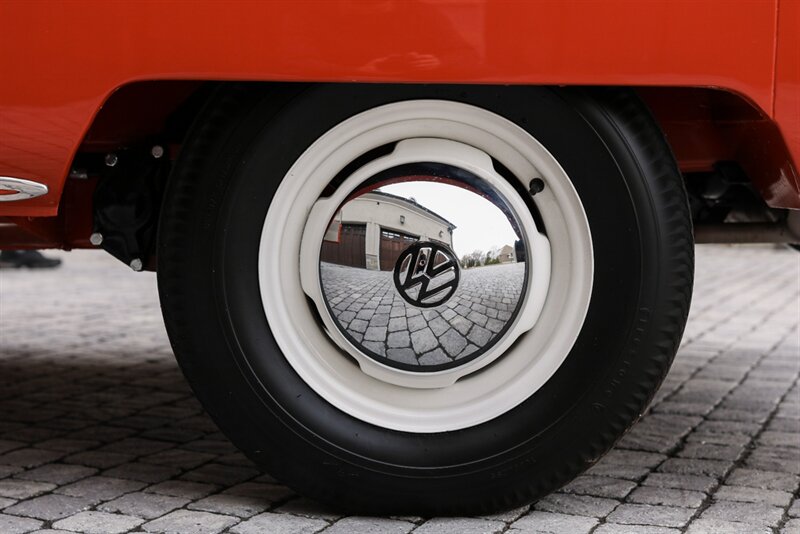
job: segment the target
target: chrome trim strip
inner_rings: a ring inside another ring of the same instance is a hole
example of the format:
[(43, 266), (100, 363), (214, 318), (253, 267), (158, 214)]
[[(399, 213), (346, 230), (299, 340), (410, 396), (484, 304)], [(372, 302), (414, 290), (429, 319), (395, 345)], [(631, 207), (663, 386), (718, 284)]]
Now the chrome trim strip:
[(12, 191), (16, 193), (12, 194), (0, 194), (0, 202), (6, 202), (31, 199), (44, 195), (48, 193), (48, 187), (40, 183), (28, 180), (6, 176), (0, 176), (0, 191)]

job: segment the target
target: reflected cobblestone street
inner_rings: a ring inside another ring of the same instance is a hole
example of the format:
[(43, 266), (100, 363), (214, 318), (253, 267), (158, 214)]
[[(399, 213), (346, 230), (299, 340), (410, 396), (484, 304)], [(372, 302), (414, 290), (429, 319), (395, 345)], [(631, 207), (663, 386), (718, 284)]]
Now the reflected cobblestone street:
[(434, 308), (420, 309), (406, 303), (395, 289), (391, 271), (374, 271), (322, 262), (320, 269), (323, 289), (328, 296), (333, 315), (352, 338), (374, 353), (400, 363), (415, 365), (438, 365), (462, 359), (487, 346), (511, 319), (521, 294), (525, 273), (525, 263), (517, 263), (479, 267), (462, 270), (459, 287), (447, 302)]

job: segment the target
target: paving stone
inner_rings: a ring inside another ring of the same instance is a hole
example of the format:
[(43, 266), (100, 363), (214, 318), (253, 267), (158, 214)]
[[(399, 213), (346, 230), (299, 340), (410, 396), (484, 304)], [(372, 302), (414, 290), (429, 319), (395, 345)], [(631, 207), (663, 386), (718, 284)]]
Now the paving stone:
[(654, 526), (634, 525), (630, 525), (610, 523), (605, 523), (592, 532), (595, 534), (678, 534), (682, 531), (676, 528)]
[(488, 320), (487, 316), (481, 313), (475, 311), (471, 311), (466, 318), (473, 323), (478, 326), (482, 327), (486, 324)]
[(438, 317), (429, 322), (429, 326), (433, 332), (435, 336), (439, 337), (447, 331), (450, 327), (449, 323), (442, 318)]
[(49, 464), (17, 474), (17, 478), (60, 485), (62, 485), (82, 479), (97, 473), (97, 469), (77, 465), (59, 464)]
[(347, 517), (338, 521), (323, 531), (326, 534), (406, 534), (416, 527), (414, 523), (395, 519), (371, 517)]
[(258, 471), (252, 468), (229, 466), (212, 463), (202, 466), (181, 476), (184, 480), (223, 485), (228, 485), (233, 484), (247, 480), (257, 475)]
[(645, 467), (628, 466), (612, 464), (607, 464), (601, 462), (590, 468), (586, 473), (588, 475), (597, 476), (601, 476), (624, 479), (634, 481), (638, 481), (645, 477), (651, 471)]
[(608, 517), (609, 522), (626, 524), (677, 527), (682, 527), (686, 525), (694, 513), (693, 509), (668, 506), (655, 506), (643, 504), (622, 504), (613, 511)]
[(147, 487), (144, 491), (183, 498), (191, 500), (201, 498), (213, 492), (217, 489), (217, 485), (181, 480), (171, 480)]
[(63, 459), (65, 463), (73, 464), (106, 469), (135, 459), (133, 455), (95, 450), (77, 453)]
[(404, 316), (400, 317), (396, 317), (390, 318), (388, 325), (388, 332), (406, 331), (407, 334), (408, 327), (407, 318)]
[[(452, 319), (458, 315), (456, 312), (451, 309), (444, 309), (441, 314), (441, 317), (448, 321), (448, 322)], [(455, 301), (451, 301), (446, 304), (450, 305)]]
[(136, 462), (123, 464), (103, 472), (103, 476), (140, 481), (150, 483), (154, 483), (169, 479), (179, 474), (181, 471), (177, 468), (151, 464)]
[(757, 526), (776, 527), (783, 514), (783, 509), (763, 503), (752, 503), (725, 501), (718, 501), (711, 504), (701, 515), (702, 518), (744, 523)]
[(60, 438), (56, 438), (37, 443), (34, 447), (48, 450), (69, 453), (83, 450), (93, 448), (101, 444), (100, 442), (87, 440)]
[(593, 518), (538, 511), (534, 511), (512, 523), (508, 532), (515, 534), (539, 533), (554, 534), (585, 534), (590, 532), (597, 524), (598, 520)]
[(467, 340), (455, 329), (451, 328), (444, 333), (439, 339), (442, 346), (450, 356), (454, 356), (460, 353), (467, 345)]
[(27, 469), (55, 461), (64, 456), (62, 452), (31, 448), (23, 448), (14, 450), (0, 456), (0, 464), (4, 464), (13, 466), (22, 467)]
[(195, 451), (211, 453), (216, 455), (227, 454), (236, 452), (236, 448), (227, 440), (223, 437), (221, 433), (213, 434), (213, 432), (218, 432), (216, 425), (210, 423), (207, 425), (203, 424), (209, 434), (207, 437), (183, 444), (184, 448)]
[(724, 476), (732, 468), (733, 462), (716, 460), (704, 460), (677, 458), (670, 458), (659, 466), (659, 471), (668, 473), (697, 475), (710, 476), (720, 478)]
[(671, 488), (685, 490), (690, 490), (704, 492), (708, 492), (718, 485), (717, 479), (713, 477), (702, 475), (693, 475), (669, 473), (659, 473), (655, 472), (648, 475), (641, 483), (645, 486), (652, 486), (662, 488)]
[(625, 449), (632, 449), (660, 453), (665, 453), (670, 452), (681, 441), (679, 436), (666, 437), (662, 435), (656, 435), (641, 431), (635, 427), (630, 431), (619, 441), (618, 446)]
[(798, 461), (798, 456), (797, 451), (790, 449), (770, 448), (772, 449), (758, 448), (751, 453), (745, 461), (745, 466), (749, 468), (790, 473), (797, 475), (800, 474), (800, 461)]
[(81, 532), (88, 534), (118, 534), (126, 532), (134, 528), (144, 521), (139, 518), (123, 515), (92, 511), (85, 511), (64, 519), (57, 521), (53, 524), (54, 528)]
[(237, 523), (239, 519), (229, 516), (198, 511), (178, 510), (146, 523), (142, 527), (146, 532), (177, 534), (216, 534)]
[(146, 439), (135, 437), (129, 437), (106, 445), (99, 450), (106, 452), (110, 452), (130, 455), (134, 456), (149, 455), (172, 447), (171, 444), (163, 441)]
[(153, 519), (185, 505), (189, 503), (189, 499), (153, 493), (134, 492), (124, 495), (118, 498), (100, 505), (98, 509), (108, 512), (115, 512), (147, 519)]
[(498, 534), (507, 528), (504, 522), (498, 521), (491, 521), (483, 519), (473, 518), (435, 518), (427, 521), (414, 530), (414, 534), (437, 534), (451, 532), (457, 532), (460, 534)]
[(245, 518), (255, 515), (264, 511), (270, 506), (270, 502), (254, 497), (249, 497), (240, 495), (220, 494), (216, 494), (204, 498), (188, 505), (189, 509), (220, 513)]
[(795, 534), (800, 533), (800, 519), (791, 519), (786, 522), (780, 530), (780, 534)]
[(364, 336), (364, 340), (369, 341), (382, 342), (386, 339), (387, 329), (385, 326), (381, 327), (375, 326), (371, 326), (366, 329)]
[(627, 500), (632, 503), (642, 504), (671, 506), (689, 508), (699, 508), (702, 504), (706, 496), (704, 493), (697, 491), (647, 486), (642, 486), (637, 488), (628, 496)]
[(764, 471), (756, 469), (738, 468), (733, 470), (724, 483), (736, 486), (745, 486), (756, 488), (785, 491), (794, 492), (800, 484), (800, 477), (789, 473), (780, 473), (773, 471)]
[(449, 321), (453, 328), (455, 328), (460, 334), (465, 335), (469, 332), (473, 325), (473, 323), (462, 316), (458, 315)]
[[(526, 505), (514, 509), (503, 511), (494, 514), (482, 515), (476, 517), (493, 521), (502, 521), (505, 523), (510, 523), (518, 519), (530, 511), (530, 505)], [(419, 522), (423, 520), (423, 518), (410, 517), (412, 518), (399, 518), (414, 522)]]
[(409, 316), (407, 320), (408, 326), (409, 331), (412, 333), (426, 328), (427, 322), (421, 314), (414, 316)]
[(536, 510), (559, 513), (586, 516), (599, 518), (607, 515), (615, 508), (619, 505), (619, 502), (611, 499), (587, 496), (563, 494), (552, 494), (543, 498), (534, 505)]
[(417, 354), (422, 354), (436, 348), (437, 344), (437, 340), (431, 329), (427, 327), (411, 333), (412, 347)]
[(360, 319), (355, 319), (348, 325), (348, 330), (352, 330), (359, 333), (363, 333), (366, 332), (369, 323), (367, 321)]
[(738, 445), (724, 445), (709, 443), (698, 443), (687, 443), (682, 450), (678, 452), (678, 457), (703, 459), (736, 461), (743, 453), (745, 447)]
[(354, 319), (356, 315), (354, 312), (350, 311), (345, 311), (340, 314), (337, 315), (338, 318), (343, 324), (347, 324)]
[(761, 444), (782, 447), (787, 447), (796, 449), (800, 448), (800, 440), (798, 434), (795, 432), (787, 432), (765, 431), (758, 437), (758, 443)]
[(800, 499), (795, 499), (792, 504), (788, 511), (789, 516), (792, 517), (796, 517), (800, 518)]
[(467, 346), (456, 358), (462, 358), (471, 354), (472, 354), (478, 350), (479, 350), (478, 347), (470, 343)]
[(389, 317), (388, 313), (386, 314), (376, 313), (370, 320), (370, 327), (388, 327)]
[(24, 442), (9, 440), (0, 439), (0, 454), (8, 452), (15, 449), (23, 448), (26, 444)]
[(745, 434), (731, 433), (722, 434), (718, 433), (710, 434), (694, 432), (687, 437), (687, 443), (695, 443), (725, 445), (731, 445), (746, 446), (751, 442), (752, 437)]
[(438, 365), (442, 364), (451, 363), (452, 361), (442, 349), (438, 348), (433, 350), (422, 355), (419, 359), (419, 363), (422, 365)]
[(398, 362), (412, 365), (416, 365), (418, 363), (416, 353), (410, 348), (395, 349), (391, 349), (391, 348), (386, 351), (388, 356), (393, 360)]
[(714, 499), (719, 500), (758, 503), (764, 503), (777, 506), (784, 507), (788, 506), (792, 499), (792, 494), (787, 492), (738, 486), (729, 486), (725, 485), (718, 488), (714, 495)]
[(472, 328), (466, 338), (473, 343), (478, 346), (482, 346), (486, 345), (491, 338), (493, 334), (488, 330), (482, 327), (478, 324), (472, 327)]
[(368, 350), (381, 356), (385, 356), (387, 351), (386, 344), (382, 341), (368, 341), (364, 340), (362, 344)]
[[(499, 333), (505, 327), (506, 323), (505, 321), (501, 321), (490, 317), (487, 322), (485, 326), (490, 331), (495, 334)], [(488, 311), (491, 312), (491, 310)]]
[(0, 480), (16, 473), (19, 473), (25, 469), (20, 467), (12, 466), (0, 465)]
[(577, 478), (564, 487), (562, 491), (575, 494), (622, 499), (636, 487), (636, 483), (626, 480), (594, 476), (584, 475)]
[(284, 486), (274, 483), (247, 482), (228, 488), (222, 492), (227, 494), (252, 498), (265, 502), (274, 503), (274, 502), (284, 500), (295, 495), (292, 490)]
[(56, 484), (45, 483), (14, 479), (5, 479), (0, 481), (0, 497), (4, 497), (14, 499), (26, 499), (49, 491), (56, 488)]
[(136, 491), (146, 486), (146, 484), (141, 482), (115, 478), (100, 476), (95, 476), (72, 483), (57, 490), (57, 493), (77, 497), (81, 497), (89, 499), (95, 502), (110, 500), (126, 493)]
[(387, 347), (392, 348), (401, 348), (410, 346), (410, 337), (408, 331), (397, 331), (389, 334), (387, 340)]
[(286, 514), (264, 513), (244, 521), (233, 527), (230, 531), (235, 534), (261, 534), (267, 532), (271, 534), (314, 534), (329, 525), (325, 520), (294, 516)]
[(702, 517), (692, 522), (685, 534), (773, 534), (773, 529), (766, 527), (761, 527), (749, 524), (728, 521), (716, 519), (707, 519)]
[(722, 408), (718, 408), (709, 414), (709, 418), (727, 421), (754, 422), (760, 425), (766, 422), (768, 416), (768, 412), (764, 410), (760, 411), (754, 410), (750, 411)]
[(42, 522), (34, 519), (12, 516), (4, 514), (0, 514), (0, 531), (4, 534), (24, 534), (38, 529), (42, 524)]
[(762, 427), (758, 424), (749, 422), (731, 421), (723, 421), (705, 420), (699, 424), (695, 430), (697, 436), (721, 434), (743, 434), (752, 436), (759, 432)]
[(10, 507), (4, 509), (4, 513), (24, 516), (51, 521), (66, 517), (87, 509), (95, 502), (91, 499), (55, 494), (48, 494), (20, 502)]
[(177, 448), (170, 449), (146, 456), (139, 460), (144, 463), (150, 463), (158, 465), (165, 465), (181, 469), (192, 469), (215, 458), (215, 455), (201, 452)]
[(274, 509), (275, 513), (286, 514), (305, 517), (312, 519), (321, 519), (330, 522), (335, 522), (343, 517), (342, 512), (302, 497), (291, 500), (284, 504)]
[(95, 425), (82, 428), (71, 436), (77, 439), (90, 439), (108, 443), (120, 440), (130, 436), (137, 431), (129, 428), (125, 428), (117, 426), (101, 425)]

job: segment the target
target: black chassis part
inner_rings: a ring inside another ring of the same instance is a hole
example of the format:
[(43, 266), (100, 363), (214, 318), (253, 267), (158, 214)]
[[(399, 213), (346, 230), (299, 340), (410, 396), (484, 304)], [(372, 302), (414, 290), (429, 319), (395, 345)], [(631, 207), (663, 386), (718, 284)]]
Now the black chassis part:
[(162, 146), (152, 143), (144, 146), (128, 148), (106, 155), (100, 171), (100, 178), (93, 197), (93, 238), (97, 239), (96, 233), (102, 236), (101, 247), (110, 254), (135, 270), (155, 270), (155, 251), (158, 221), (162, 196), (171, 165), (168, 155), (153, 148)]

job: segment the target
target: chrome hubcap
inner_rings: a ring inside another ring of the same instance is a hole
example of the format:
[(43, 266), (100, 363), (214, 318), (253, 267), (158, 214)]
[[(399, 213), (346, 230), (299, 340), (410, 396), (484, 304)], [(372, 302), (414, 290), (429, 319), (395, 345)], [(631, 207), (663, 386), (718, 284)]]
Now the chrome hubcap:
[[(390, 155), (373, 162), (381, 166), (394, 162), (399, 153), (418, 154), (421, 147), (441, 160), (449, 154), (468, 159), (458, 166), (437, 161), (420, 161), (391, 167), (365, 178), (346, 198), (329, 221), (320, 248), (319, 276), (325, 310), (347, 343), (348, 353), (363, 355), (386, 367), (425, 374), (459, 367), (487, 353), (506, 334), (518, 314), (527, 284), (527, 235), (537, 233), (530, 217), (526, 228), (497, 187), (508, 184), (495, 171), (488, 156), (470, 146), (438, 139), (416, 139), (399, 142)], [(471, 157), (492, 180), (487, 180), (464, 168)]]
[[(496, 360), (513, 341), (535, 324), (548, 289), (550, 263), (549, 240), (537, 230), (531, 211), (512, 184), (497, 172), (489, 155), (466, 144), (443, 139), (415, 138), (398, 142), (384, 155), (371, 160), (344, 179), (331, 196), (318, 199), (311, 211), (303, 237), (304, 261), (318, 265), (316, 270), (301, 271), (304, 287), (315, 304), (332, 340), (357, 361), (364, 372), (383, 381), (414, 388), (444, 387)], [(409, 263), (404, 278), (400, 278), (407, 256), (426, 264), (418, 274), (419, 265)], [(444, 268), (449, 258), (456, 266), (451, 270)]]

